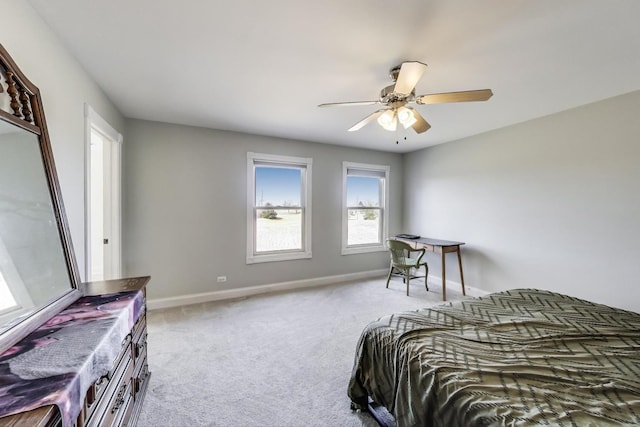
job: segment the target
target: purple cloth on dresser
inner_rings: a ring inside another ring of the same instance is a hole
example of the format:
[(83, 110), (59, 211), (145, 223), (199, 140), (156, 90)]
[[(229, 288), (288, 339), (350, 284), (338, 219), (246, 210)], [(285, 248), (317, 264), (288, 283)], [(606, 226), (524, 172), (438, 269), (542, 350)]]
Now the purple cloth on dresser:
[(141, 291), (136, 291), (81, 298), (15, 345), (0, 355), (0, 417), (34, 409), (56, 403), (62, 415), (63, 426), (72, 426), (80, 413), (86, 393), (90, 385), (113, 367), (114, 360), (121, 350), (123, 341), (139, 317), (144, 311), (144, 297)]

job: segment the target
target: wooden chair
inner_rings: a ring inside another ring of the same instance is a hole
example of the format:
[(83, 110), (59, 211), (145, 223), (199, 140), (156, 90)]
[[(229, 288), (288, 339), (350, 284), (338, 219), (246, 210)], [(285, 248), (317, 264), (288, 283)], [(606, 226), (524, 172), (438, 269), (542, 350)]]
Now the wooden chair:
[(409, 287), (411, 275), (411, 268), (419, 270), (421, 266), (425, 266), (425, 289), (429, 291), (427, 282), (428, 270), (427, 262), (422, 260), (425, 253), (425, 248), (417, 249), (402, 241), (390, 239), (386, 239), (386, 245), (390, 252), (391, 262), (386, 285), (388, 289), (390, 279), (394, 269), (399, 270), (403, 275), (404, 281), (406, 284), (406, 289), (407, 297), (409, 294)]

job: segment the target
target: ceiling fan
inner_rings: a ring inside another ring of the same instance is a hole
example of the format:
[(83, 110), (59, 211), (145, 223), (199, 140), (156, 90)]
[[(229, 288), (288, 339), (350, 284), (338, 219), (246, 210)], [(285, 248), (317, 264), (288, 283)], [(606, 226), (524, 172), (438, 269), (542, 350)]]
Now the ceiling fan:
[(386, 87), (381, 90), (379, 99), (375, 101), (364, 101), (329, 103), (320, 104), (319, 107), (345, 106), (353, 106), (383, 104), (387, 108), (380, 109), (369, 115), (347, 130), (352, 131), (357, 131), (375, 119), (385, 130), (396, 131), (398, 122), (406, 129), (412, 127), (416, 133), (422, 133), (428, 130), (431, 126), (414, 108), (405, 105), (410, 104), (429, 104), (459, 102), (486, 101), (494, 94), (488, 89), (420, 95), (415, 96), (415, 86), (422, 76), (428, 65), (417, 61), (408, 61), (390, 69), (390, 77), (395, 83)]

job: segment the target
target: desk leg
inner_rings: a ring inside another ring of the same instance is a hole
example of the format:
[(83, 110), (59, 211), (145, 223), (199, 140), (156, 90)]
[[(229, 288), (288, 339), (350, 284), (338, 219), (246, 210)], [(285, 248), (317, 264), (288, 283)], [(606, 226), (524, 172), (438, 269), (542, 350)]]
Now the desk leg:
[(442, 289), (443, 301), (446, 301), (446, 276), (445, 255), (445, 251), (441, 249), (441, 258), (442, 278)]
[(463, 296), (466, 296), (463, 274), (461, 259), (461, 253), (459, 245), (457, 248), (457, 254), (459, 269), (460, 276), (462, 288), (462, 292)]

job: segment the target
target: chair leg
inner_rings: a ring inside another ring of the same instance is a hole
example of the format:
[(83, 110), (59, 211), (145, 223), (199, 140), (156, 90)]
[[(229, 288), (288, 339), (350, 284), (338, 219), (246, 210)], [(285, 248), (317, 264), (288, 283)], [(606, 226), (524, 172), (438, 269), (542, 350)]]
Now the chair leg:
[(406, 293), (408, 297), (409, 295), (409, 291), (410, 277), (410, 269), (406, 269), (405, 271), (406, 289)]
[(389, 283), (392, 273), (394, 267), (392, 265), (389, 270), (389, 271), (386, 284), (386, 288), (390, 287), (389, 286)]
[(425, 287), (427, 292), (429, 291), (427, 277), (428, 279), (428, 265), (426, 264), (424, 264), (425, 270)]

